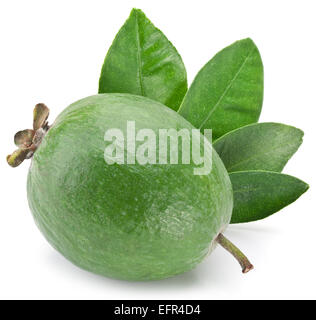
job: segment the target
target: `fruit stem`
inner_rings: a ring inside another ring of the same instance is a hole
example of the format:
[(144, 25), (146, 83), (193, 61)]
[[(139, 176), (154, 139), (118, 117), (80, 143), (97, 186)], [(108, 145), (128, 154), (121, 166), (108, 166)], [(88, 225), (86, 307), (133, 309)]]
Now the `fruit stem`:
[(225, 249), (234, 256), (241, 266), (242, 267), (242, 271), (243, 273), (247, 273), (248, 272), (254, 268), (253, 266), (245, 255), (232, 243), (225, 237), (220, 233), (216, 239), (217, 242)]

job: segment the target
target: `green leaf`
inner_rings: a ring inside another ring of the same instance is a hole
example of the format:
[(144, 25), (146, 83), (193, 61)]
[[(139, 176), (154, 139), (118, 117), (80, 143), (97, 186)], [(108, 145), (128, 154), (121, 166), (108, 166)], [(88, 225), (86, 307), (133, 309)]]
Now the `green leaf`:
[(215, 139), (232, 130), (258, 121), (261, 110), (263, 98), (263, 67), (259, 51), (251, 39), (245, 39), (236, 42), (216, 54), (198, 73), (187, 93), (179, 110), (180, 114), (194, 125), (196, 128), (213, 130), (213, 138)]
[(274, 172), (264, 171), (245, 171), (241, 172), (229, 173), (233, 187), (234, 201), (234, 205), (231, 223), (241, 223), (259, 220), (267, 217), (280, 210), (284, 207), (290, 204), (300, 197), (309, 187), (306, 183), (292, 176)]
[(112, 92), (121, 93), (129, 93), (148, 97), (152, 99), (160, 102), (177, 111), (187, 90), (187, 80), (186, 71), (182, 59), (175, 48), (160, 30), (159, 30), (152, 24), (141, 10), (133, 9), (128, 19), (118, 33), (112, 44), (108, 52), (103, 65), (99, 82), (99, 93), (108, 93)]
[(301, 130), (291, 126), (277, 123), (256, 123), (235, 130), (226, 134), (212, 144), (224, 163), (228, 172), (244, 171), (251, 170), (263, 170), (281, 172), (287, 162), (297, 150), (301, 144), (304, 133)]

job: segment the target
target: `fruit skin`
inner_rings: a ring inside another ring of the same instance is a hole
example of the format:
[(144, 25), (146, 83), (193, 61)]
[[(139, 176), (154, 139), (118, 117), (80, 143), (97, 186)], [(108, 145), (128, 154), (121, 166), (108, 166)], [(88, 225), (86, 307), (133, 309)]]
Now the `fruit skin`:
[[(150, 128), (156, 132), (161, 128), (192, 129), (192, 125), (175, 112), (159, 103), (143, 97), (126, 94), (102, 94), (85, 98), (67, 107), (58, 117), (44, 138), (33, 158), (29, 172), (27, 186), (29, 204), (37, 225), (51, 245), (71, 261), (84, 269), (110, 277), (129, 280), (150, 280), (166, 278), (192, 269), (207, 256), (213, 247), (215, 237), (227, 226), (231, 218), (232, 208), (232, 192), (230, 180), (223, 164), (214, 150), (212, 154), (212, 170), (209, 175), (199, 176), (193, 174), (194, 164), (176, 165), (107, 165), (104, 159), (104, 151), (106, 144), (104, 140), (105, 131), (110, 128), (119, 128), (126, 132), (126, 120), (136, 120), (136, 130), (143, 128)], [(179, 157), (181, 160), (181, 148), (179, 148)]]

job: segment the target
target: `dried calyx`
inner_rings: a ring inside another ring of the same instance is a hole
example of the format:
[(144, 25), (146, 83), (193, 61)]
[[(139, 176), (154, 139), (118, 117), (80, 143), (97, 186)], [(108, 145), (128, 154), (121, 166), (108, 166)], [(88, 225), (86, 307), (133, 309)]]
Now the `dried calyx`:
[(14, 137), (14, 142), (18, 148), (12, 154), (7, 156), (7, 161), (10, 166), (16, 167), (22, 163), (26, 159), (31, 158), (38, 147), (49, 128), (48, 124), (47, 119), (49, 115), (49, 109), (44, 103), (40, 103), (35, 106), (33, 113), (33, 129), (27, 129), (17, 132)]

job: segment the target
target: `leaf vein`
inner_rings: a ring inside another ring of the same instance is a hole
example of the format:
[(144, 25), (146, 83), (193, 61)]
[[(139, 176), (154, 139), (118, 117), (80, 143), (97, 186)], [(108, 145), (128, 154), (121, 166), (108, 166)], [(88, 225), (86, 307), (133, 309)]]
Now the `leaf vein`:
[[(274, 155), (275, 151), (278, 150), (284, 150), (284, 148), (283, 147), (278, 145), (279, 146), (277, 146), (266, 151), (260, 152), (258, 152), (252, 156), (246, 158), (240, 161), (235, 163), (227, 168), (227, 170), (231, 171), (233, 168), (237, 167), (241, 164), (252, 160), (255, 159), (257, 159), (262, 162), (261, 156), (265, 155), (266, 156), (270, 155), (270, 154)], [(290, 144), (288, 145), (292, 147), (295, 144)], [(286, 162), (289, 160), (285, 160)]]
[(255, 48), (251, 49), (247, 56), (239, 68), (234, 76), (230, 81), (229, 85), (227, 86), (222, 94), (214, 106), (212, 110), (211, 109), (208, 115), (202, 123), (199, 128), (200, 129), (202, 129), (206, 122), (210, 119), (211, 115), (215, 112), (222, 100), (225, 96), (232, 86), (234, 82), (237, 78), (243, 68), (247, 62), (249, 58), (252, 54)]
[(144, 89), (142, 73), (142, 66), (141, 49), (139, 33), (138, 12), (135, 16), (136, 22), (136, 36), (137, 52), (138, 70), (139, 82), (141, 94), (143, 96), (145, 96)]

